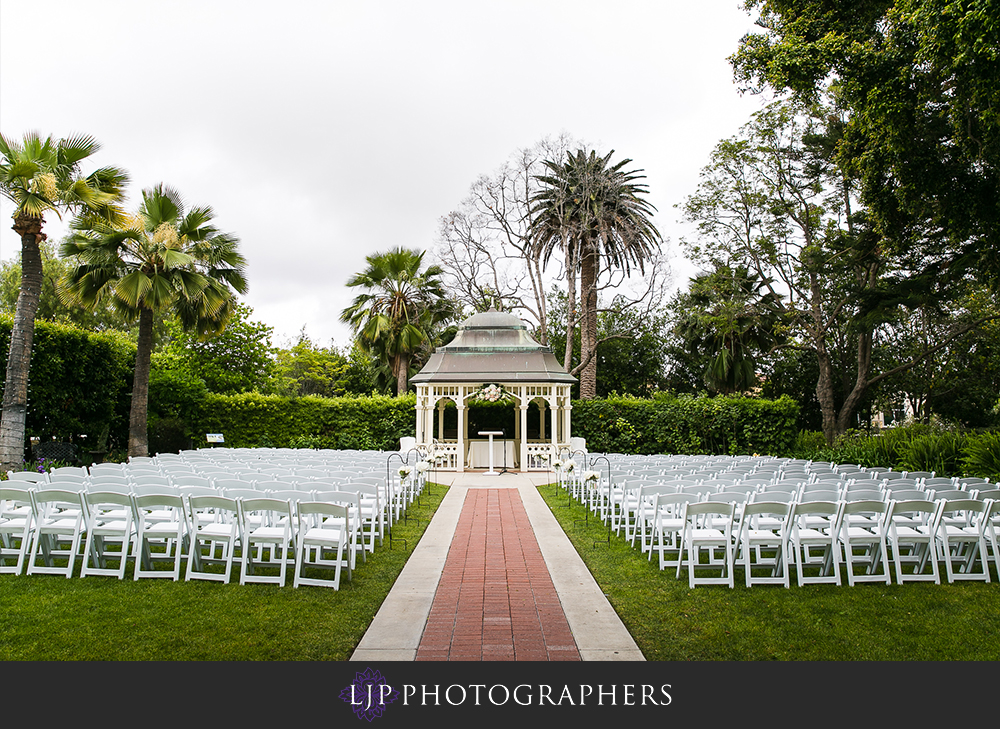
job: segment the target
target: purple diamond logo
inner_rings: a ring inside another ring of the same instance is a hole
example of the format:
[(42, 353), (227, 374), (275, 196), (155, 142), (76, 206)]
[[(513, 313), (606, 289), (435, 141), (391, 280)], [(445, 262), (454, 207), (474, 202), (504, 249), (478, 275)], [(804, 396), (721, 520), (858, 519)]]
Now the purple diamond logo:
[(355, 673), (355, 680), (341, 691), (340, 698), (349, 703), (353, 711), (360, 719), (364, 719), (370, 722), (374, 719), (382, 716), (388, 704), (398, 699), (399, 691), (391, 687), (379, 671), (368, 668), (363, 672)]

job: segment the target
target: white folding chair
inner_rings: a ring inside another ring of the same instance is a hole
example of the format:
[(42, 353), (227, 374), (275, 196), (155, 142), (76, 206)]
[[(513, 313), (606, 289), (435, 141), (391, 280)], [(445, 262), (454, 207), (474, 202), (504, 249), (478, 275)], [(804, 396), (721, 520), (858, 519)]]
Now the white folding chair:
[[(298, 511), (299, 527), (295, 548), (296, 553), (294, 587), (302, 585), (323, 586), (339, 590), (342, 569), (346, 568), (348, 579), (352, 578), (352, 558), (347, 552), (353, 552), (350, 542), (353, 528), (351, 523), (350, 510), (347, 505), (327, 502), (301, 502)], [(333, 580), (305, 576), (306, 569), (319, 569), (334, 570)], [(335, 556), (328, 555), (335, 549)]]
[[(133, 517), (131, 495), (122, 493), (97, 491), (84, 493), (88, 519), (87, 532), (80, 578), (92, 575), (114, 576), (121, 580), (125, 574), (136, 533)], [(108, 559), (117, 561), (117, 567), (108, 567)]]
[[(825, 583), (841, 585), (839, 537), (842, 502), (822, 501), (793, 503), (789, 518), (789, 547), (794, 554), (798, 585)], [(818, 567), (818, 575), (807, 574), (807, 568)], [(818, 556), (813, 551), (817, 549), (821, 550)]]
[[(990, 583), (989, 554), (985, 520), (989, 512), (989, 502), (970, 499), (950, 499), (941, 504), (937, 517), (937, 523), (933, 530), (936, 536), (941, 554), (944, 558), (947, 577), (950, 584), (958, 580), (981, 580)], [(953, 560), (960, 562), (959, 571), (954, 570)], [(978, 562), (980, 569), (975, 569)]]
[[(741, 553), (744, 569), (746, 586), (750, 587), (754, 584), (782, 584), (785, 588), (789, 588), (789, 561), (787, 549), (789, 538), (788, 534), (791, 505), (787, 502), (750, 501), (743, 506), (737, 543)], [(766, 569), (768, 573), (764, 575), (754, 575), (754, 569), (759, 570)]]
[[(684, 554), (687, 553), (687, 560), (689, 587), (693, 588), (697, 585), (724, 584), (734, 588), (732, 530), (735, 507), (733, 503), (709, 502), (689, 502), (684, 505), (683, 514), (684, 525), (681, 540), (681, 552), (679, 556), (676, 575), (679, 579)], [(722, 571), (721, 576), (697, 577), (695, 572), (699, 570)], [(707, 550), (708, 558), (706, 563), (701, 562), (701, 549)], [(716, 555), (718, 551), (722, 552), (721, 559)]]
[[(190, 495), (187, 499), (191, 528), (189, 552), (185, 581), (196, 579), (229, 583), (236, 549), (241, 543), (241, 535), (237, 500), (216, 495)], [(212, 572), (205, 569), (206, 564), (222, 565), (222, 572)]]
[[(85, 527), (86, 509), (81, 492), (62, 490), (34, 491), (30, 492), (33, 508), (33, 522), (32, 541), (28, 557), (27, 574), (61, 574), (68, 578), (72, 577), (76, 557), (79, 552), (82, 537)], [(67, 563), (65, 567), (54, 565), (54, 559), (65, 559)], [(39, 555), (43, 558), (44, 565), (37, 565)]]
[[(284, 585), (292, 543), (293, 515), (291, 501), (263, 497), (265, 498), (238, 499), (238, 509), (242, 535), (241, 572), (240, 585), (250, 582)], [(260, 567), (277, 568), (278, 575), (258, 573)]]
[[(891, 572), (888, 559), (885, 518), (888, 510), (888, 503), (878, 499), (846, 501), (842, 509), (839, 539), (844, 551), (847, 576), (849, 586), (853, 586), (858, 582), (878, 582), (891, 583)], [(865, 567), (865, 574), (855, 574), (855, 564), (860, 561)], [(880, 563), (882, 567), (882, 574), (876, 572)]]
[[(134, 579), (147, 578), (172, 578), (175, 582), (180, 579), (181, 566), (190, 531), (185, 504), (179, 495), (154, 493), (143, 495), (132, 494), (133, 520), (136, 525), (136, 553)], [(173, 562), (173, 570), (161, 570), (154, 567), (157, 562)]]
[[(937, 555), (935, 527), (938, 513), (946, 502), (913, 499), (902, 501), (891, 500), (886, 519), (888, 544), (892, 550), (896, 571), (897, 582), (901, 584), (907, 581), (932, 581), (936, 584), (940, 584), (940, 578)], [(910, 572), (904, 572), (904, 562), (913, 566)], [(925, 572), (928, 563), (932, 569), (930, 575)]]
[[(34, 515), (29, 485), (26, 481), (22, 487), (0, 487), (0, 573), (21, 575), (30, 546)], [(7, 563), (11, 560), (15, 561), (13, 565)]]

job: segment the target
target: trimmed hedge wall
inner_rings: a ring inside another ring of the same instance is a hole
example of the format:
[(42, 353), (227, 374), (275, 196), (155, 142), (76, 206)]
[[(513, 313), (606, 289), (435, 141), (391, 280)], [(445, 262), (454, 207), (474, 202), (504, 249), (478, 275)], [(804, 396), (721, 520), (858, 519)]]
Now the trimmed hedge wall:
[(645, 454), (664, 453), (735, 455), (752, 453), (780, 455), (791, 451), (796, 441), (799, 404), (786, 396), (776, 400), (731, 396), (700, 396), (659, 394), (653, 399), (641, 399), (624, 396), (573, 402), (572, 435), (586, 438), (589, 451)]
[[(35, 323), (29, 379), (26, 436), (80, 442), (78, 436), (86, 434), (88, 443), (94, 443), (105, 426), (110, 428), (110, 444), (122, 447), (127, 439), (129, 405), (136, 348), (124, 333), (114, 331), (101, 333), (90, 332), (64, 325), (41, 320)], [(8, 315), (0, 315), (0, 390), (4, 383), (13, 318)]]
[[(228, 446), (316, 447), (350, 449), (396, 449), (400, 437), (415, 435), (415, 397), (364, 396), (287, 398), (249, 393), (225, 396), (208, 392), (203, 382), (155, 358), (150, 380), (149, 419), (151, 453), (205, 445), (205, 433), (223, 433)], [(787, 397), (775, 400), (659, 394), (652, 399), (618, 396), (573, 403), (573, 434), (586, 438), (592, 452), (722, 454), (787, 454), (795, 448), (798, 405)], [(38, 320), (35, 329), (26, 434), (48, 439), (75, 440), (84, 433), (91, 444), (105, 426), (110, 426), (110, 447), (125, 447), (135, 348), (123, 332), (95, 333)], [(480, 426), (512, 427), (511, 406), (501, 403), (491, 406), (480, 404), (475, 413)], [(0, 315), (0, 378), (5, 367), (12, 320)]]
[(204, 400), (194, 431), (203, 442), (204, 433), (223, 433), (228, 447), (302, 447), (356, 449), (397, 449), (400, 436), (413, 436), (415, 432), (415, 395), (400, 398), (381, 396), (326, 398), (314, 396), (287, 398), (249, 393), (234, 395), (222, 395), (209, 393)]
[[(622, 397), (573, 402), (573, 434), (587, 439), (588, 449), (596, 452), (722, 454), (784, 454), (795, 445), (798, 405), (787, 396), (775, 401), (741, 397), (698, 397), (661, 395), (652, 400)], [(327, 398), (314, 397), (284, 398), (251, 393), (231, 396), (208, 394), (204, 399), (194, 432), (196, 443), (208, 432), (224, 433), (227, 445), (238, 447), (256, 446), (395, 449), (400, 436), (415, 435), (414, 395), (400, 399), (386, 396)]]

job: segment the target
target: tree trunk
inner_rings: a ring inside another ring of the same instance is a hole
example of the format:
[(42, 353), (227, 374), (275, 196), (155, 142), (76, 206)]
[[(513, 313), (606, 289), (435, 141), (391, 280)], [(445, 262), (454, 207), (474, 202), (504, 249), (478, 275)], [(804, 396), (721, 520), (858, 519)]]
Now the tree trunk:
[(153, 310), (146, 308), (140, 309), (138, 337), (133, 389), (131, 400), (128, 457), (148, 457), (148, 394), (153, 328)]
[(4, 471), (22, 469), (25, 449), (25, 423), (27, 407), (27, 395), (35, 318), (39, 306), (43, 275), (41, 255), (39, 244), (46, 238), (42, 232), (43, 218), (20, 215), (15, 218), (13, 230), (20, 235), (22, 244), (21, 262), (22, 268), (21, 283), (11, 335), (0, 421), (0, 466)]
[(395, 360), (395, 370), (397, 391), (396, 393), (397, 397), (401, 397), (405, 396), (408, 390), (408, 373), (409, 365), (408, 358), (403, 355), (398, 355)]
[[(581, 263), (581, 298), (582, 302), (581, 311), (581, 361), (586, 360), (592, 349), (596, 346), (597, 338), (597, 292), (596, 288), (597, 268), (597, 255), (593, 252), (584, 253)], [(580, 398), (586, 400), (596, 397), (597, 361), (596, 356), (590, 358), (590, 362), (580, 371)]]
[(822, 419), (822, 429), (828, 445), (832, 446), (837, 436), (837, 414), (833, 383), (833, 371), (831, 357), (825, 347), (819, 346), (816, 351), (818, 362), (819, 375), (816, 388), (817, 399), (821, 409)]
[(567, 253), (566, 273), (567, 287), (566, 336), (563, 367), (565, 372), (569, 373), (574, 369), (572, 365), (575, 335), (575, 330), (578, 323), (577, 299), (576, 294), (576, 272), (575, 261), (571, 261)]

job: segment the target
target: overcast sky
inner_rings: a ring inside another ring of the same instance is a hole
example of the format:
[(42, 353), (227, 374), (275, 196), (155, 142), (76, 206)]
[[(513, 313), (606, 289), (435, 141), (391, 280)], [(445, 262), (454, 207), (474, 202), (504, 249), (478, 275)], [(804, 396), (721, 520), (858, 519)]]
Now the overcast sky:
[[(739, 96), (727, 58), (753, 24), (738, 0), (658, 0), (490, 2), (429, 0), (380, 2), (215, 0), (148, 2), (101, 0), (0, 0), (0, 132), (12, 139), (32, 130), (57, 137), (86, 132), (103, 145), (86, 172), (98, 165), (119, 165), (131, 173), (130, 208), (141, 198), (141, 189), (162, 182), (178, 189), (189, 204), (213, 206), (219, 228), (237, 234), (249, 264), (249, 303), (258, 319), (274, 327), (277, 345), (302, 329), (321, 344), (347, 345), (350, 333), (337, 319), (354, 294), (344, 284), (369, 254), (398, 246), (430, 249), (435, 243), (440, 218), (457, 207), (478, 175), (497, 169), (515, 150), (564, 131), (645, 170), (657, 226), (668, 242), (680, 280), (688, 273), (675, 244), (683, 232), (674, 206), (691, 193), (715, 143), (735, 132), (761, 104), (759, 98)], [(11, 204), (0, 206), (0, 260), (20, 255), (19, 239), (10, 229)], [(45, 229), (55, 241), (66, 229), (50, 214)]]

